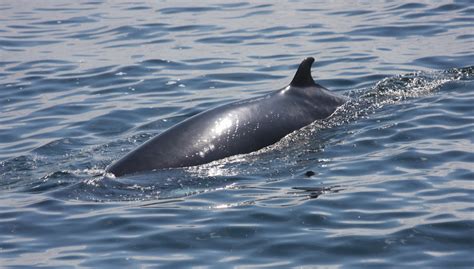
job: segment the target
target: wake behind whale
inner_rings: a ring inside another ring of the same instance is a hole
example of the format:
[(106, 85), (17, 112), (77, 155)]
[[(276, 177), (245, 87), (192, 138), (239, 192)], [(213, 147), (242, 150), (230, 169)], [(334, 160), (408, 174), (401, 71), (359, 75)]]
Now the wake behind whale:
[(347, 98), (334, 93), (314, 82), (311, 73), (311, 67), (315, 58), (309, 57), (302, 61), (293, 79), (289, 85), (272, 93), (260, 97), (243, 100), (220, 106), (200, 113), (174, 126), (146, 142), (109, 166), (105, 172), (120, 176), (159, 169), (194, 166), (207, 163), (235, 155), (253, 152), (275, 143), (290, 133), (303, 127), (317, 120), (328, 118), (339, 107), (346, 102)]

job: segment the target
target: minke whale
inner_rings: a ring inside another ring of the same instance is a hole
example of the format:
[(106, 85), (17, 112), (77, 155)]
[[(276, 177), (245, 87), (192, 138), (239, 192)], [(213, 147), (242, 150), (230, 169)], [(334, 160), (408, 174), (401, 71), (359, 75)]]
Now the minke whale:
[(314, 82), (311, 73), (311, 67), (315, 58), (309, 57), (302, 61), (290, 85), (271, 93), (263, 96), (230, 103), (202, 112), (183, 121), (170, 128), (146, 142), (106, 168), (106, 173), (111, 173), (117, 177), (129, 174), (160, 169), (196, 166), (234, 155), (249, 153), (273, 144), (277, 142), (290, 133), (303, 127), (319, 119), (325, 119), (335, 112), (335, 110), (347, 101), (346, 97), (334, 93)]

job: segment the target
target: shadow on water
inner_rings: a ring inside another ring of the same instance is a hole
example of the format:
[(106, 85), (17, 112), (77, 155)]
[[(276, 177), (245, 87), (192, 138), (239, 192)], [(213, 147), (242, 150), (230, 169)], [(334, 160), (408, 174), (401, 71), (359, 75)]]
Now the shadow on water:
[[(285, 137), (278, 143), (253, 153), (234, 156), (196, 167), (162, 170), (119, 178), (103, 175), (103, 169), (128, 142), (131, 148), (147, 140), (151, 135), (136, 135), (125, 142), (121, 141), (99, 146), (83, 145), (83, 149), (79, 151), (72, 149), (70, 143), (77, 144), (81, 142), (65, 139), (60, 139), (34, 150), (30, 155), (22, 156), (3, 161), (0, 166), (0, 173), (5, 180), (2, 189), (20, 189), (29, 193), (49, 193), (59, 199), (98, 201), (164, 200), (177, 199), (193, 195), (222, 190), (230, 190), (253, 187), (267, 188), (261, 181), (268, 183), (287, 179), (304, 178), (308, 179), (303, 186), (285, 186), (276, 192), (281, 196), (291, 196), (303, 199), (314, 199), (326, 193), (337, 193), (351, 186), (321, 186), (318, 180), (318, 174), (307, 169), (315, 164), (323, 166), (325, 161), (324, 149), (340, 143), (346, 133), (343, 129), (352, 123), (368, 117), (372, 114), (389, 106), (406, 102), (411, 99), (431, 94), (441, 89), (448, 83), (472, 79), (474, 66), (463, 68), (455, 68), (439, 72), (419, 72), (382, 79), (372, 87), (353, 90), (346, 93), (351, 99), (326, 120), (317, 121)], [(53, 167), (57, 168), (56, 172), (47, 171)], [(254, 185), (257, 180), (259, 186)]]

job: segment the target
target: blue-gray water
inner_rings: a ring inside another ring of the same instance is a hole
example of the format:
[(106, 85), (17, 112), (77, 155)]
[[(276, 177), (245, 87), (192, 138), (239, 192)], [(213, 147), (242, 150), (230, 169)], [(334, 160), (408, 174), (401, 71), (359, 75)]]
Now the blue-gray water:
[[(343, 1), (239, 2), (149, 1), (143, 2), (99, 1), (0, 1), (0, 267), (5, 268), (110, 268), (187, 267), (191, 266), (284, 268), (291, 267), (409, 267), (470, 268), (474, 262), (474, 8), (471, 1), (423, 1), (419, 2)], [(314, 56), (313, 77), (327, 88), (353, 99), (329, 119), (315, 123), (292, 134), (275, 145), (255, 153), (238, 156), (196, 167), (154, 172), (116, 179), (100, 176), (107, 165), (146, 140), (194, 114), (227, 102), (261, 95), (289, 84), (299, 62), (306, 56)]]

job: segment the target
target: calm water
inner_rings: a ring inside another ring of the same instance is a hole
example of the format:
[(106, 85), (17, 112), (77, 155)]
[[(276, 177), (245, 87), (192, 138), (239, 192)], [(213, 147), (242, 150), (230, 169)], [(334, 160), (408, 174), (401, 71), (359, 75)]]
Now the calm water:
[[(278, 4), (259, 2), (198, 3), (185, 1), (133, 2), (107, 1), (0, 1), (0, 268), (58, 267), (110, 268), (185, 267), (193, 266), (286, 268), (291, 267), (409, 267), (470, 268), (474, 262), (474, 8), (471, 1), (437, 1), (403, 2), (362, 1), (350, 4), (328, 1), (294, 1)], [(351, 101), (329, 119), (315, 123), (284, 138), (281, 142), (255, 153), (233, 157), (197, 167), (152, 172), (118, 179), (101, 176), (106, 166), (146, 140), (194, 114), (227, 102), (262, 95), (289, 84), (299, 62), (308, 55), (317, 58), (312, 74), (318, 82), (336, 92), (351, 97)]]

